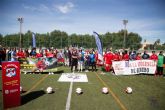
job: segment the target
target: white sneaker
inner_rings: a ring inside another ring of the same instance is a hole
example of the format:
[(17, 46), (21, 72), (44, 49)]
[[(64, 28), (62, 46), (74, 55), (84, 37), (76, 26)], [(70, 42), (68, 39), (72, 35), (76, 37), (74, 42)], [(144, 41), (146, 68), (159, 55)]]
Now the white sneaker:
[(85, 70), (85, 72), (90, 72), (87, 70)]

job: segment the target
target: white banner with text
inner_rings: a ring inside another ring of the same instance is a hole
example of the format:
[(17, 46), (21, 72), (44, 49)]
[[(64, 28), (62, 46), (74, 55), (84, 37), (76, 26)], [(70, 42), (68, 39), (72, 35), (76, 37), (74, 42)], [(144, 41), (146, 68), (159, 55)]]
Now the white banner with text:
[(152, 60), (135, 60), (133, 61), (113, 61), (112, 64), (113, 70), (114, 68), (115, 75), (127, 75), (142, 74), (155, 74), (156, 70), (156, 68), (157, 62)]

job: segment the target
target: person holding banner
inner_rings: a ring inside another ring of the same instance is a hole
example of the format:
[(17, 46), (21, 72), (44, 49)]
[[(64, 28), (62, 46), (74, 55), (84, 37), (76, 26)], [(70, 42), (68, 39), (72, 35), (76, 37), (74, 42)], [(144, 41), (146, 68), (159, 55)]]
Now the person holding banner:
[(112, 67), (113, 53), (112, 54), (111, 50), (108, 49), (108, 50), (105, 56), (105, 68), (106, 72), (109, 72)]
[(152, 51), (152, 55), (150, 56), (150, 60), (152, 60), (157, 61), (158, 59), (158, 57), (155, 53), (155, 51)]
[(43, 53), (41, 49), (40, 49), (38, 53), (36, 53), (36, 58), (38, 58), (43, 57)]
[(30, 53), (29, 54), (28, 48), (27, 50), (26, 48), (24, 53), (26, 58), (29, 57)]
[(139, 60), (143, 59), (141, 57), (141, 53), (137, 53), (136, 58), (134, 59)]
[(128, 52), (129, 51), (125, 50), (122, 57), (122, 60), (127, 61), (129, 60), (129, 57)]
[(117, 51), (116, 50), (113, 56), (113, 61), (120, 61), (121, 59), (120, 53)]
[[(158, 57), (155, 53), (155, 51), (152, 51), (152, 54), (149, 59), (154, 61), (157, 62), (158, 58)], [(155, 76), (157, 72), (155, 70)]]
[(149, 59), (150, 58), (149, 53), (148, 55), (146, 51), (145, 50), (142, 56), (142, 59)]
[(23, 49), (20, 48), (18, 52), (16, 54), (19, 61), (21, 58), (25, 58), (25, 53), (24, 55)]
[(30, 57), (35, 58), (36, 56), (36, 48), (32, 48), (31, 52), (30, 53)]
[(157, 71), (156, 75), (158, 75), (162, 76), (163, 74), (163, 66), (165, 63), (165, 58), (163, 54), (163, 50), (162, 52), (161, 50), (158, 56), (157, 67)]

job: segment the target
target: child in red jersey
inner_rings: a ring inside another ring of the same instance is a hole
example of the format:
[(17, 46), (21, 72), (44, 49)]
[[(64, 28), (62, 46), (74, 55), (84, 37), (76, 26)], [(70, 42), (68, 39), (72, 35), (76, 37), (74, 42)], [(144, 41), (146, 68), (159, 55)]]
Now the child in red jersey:
[(155, 51), (152, 51), (152, 55), (150, 56), (150, 60), (152, 60), (157, 61), (158, 59), (158, 57), (155, 53)]
[(108, 51), (105, 55), (105, 68), (106, 72), (109, 72), (112, 66), (113, 54), (109, 49)]
[(16, 54), (18, 59), (21, 58), (25, 58), (25, 55), (22, 49), (20, 49)]
[(128, 61), (129, 60), (129, 56), (127, 50), (125, 50), (123, 54), (122, 60)]
[(120, 56), (121, 57), (118, 51), (115, 51), (115, 53), (113, 57), (113, 60), (116, 61), (120, 61), (121, 60)]
[(141, 53), (137, 53), (136, 58), (134, 59), (139, 60), (143, 59), (141, 57)]
[(42, 50), (39, 50), (39, 53), (36, 53), (36, 58), (38, 58), (43, 57), (43, 53)]

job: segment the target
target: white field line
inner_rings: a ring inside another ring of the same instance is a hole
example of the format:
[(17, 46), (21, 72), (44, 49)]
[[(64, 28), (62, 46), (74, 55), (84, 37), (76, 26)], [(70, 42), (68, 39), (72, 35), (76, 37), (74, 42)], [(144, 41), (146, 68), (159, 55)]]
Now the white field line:
[(70, 110), (70, 106), (72, 93), (73, 83), (73, 81), (71, 81), (69, 90), (66, 104), (66, 109), (64, 110)]

